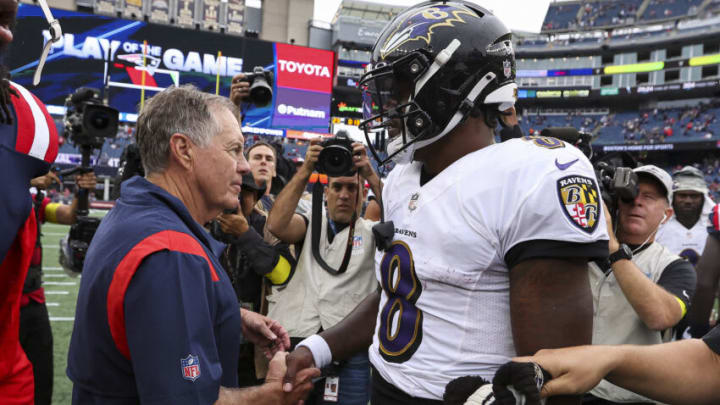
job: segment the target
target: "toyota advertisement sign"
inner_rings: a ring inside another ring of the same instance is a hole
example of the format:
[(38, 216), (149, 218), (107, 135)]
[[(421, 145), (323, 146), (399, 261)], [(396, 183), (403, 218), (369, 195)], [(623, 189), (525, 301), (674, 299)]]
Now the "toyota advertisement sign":
[(334, 53), (330, 51), (301, 47), (293, 45), (277, 43), (275, 45), (277, 82), (276, 83), (275, 105), (271, 126), (296, 129), (318, 129), (327, 131), (329, 127), (334, 61)]

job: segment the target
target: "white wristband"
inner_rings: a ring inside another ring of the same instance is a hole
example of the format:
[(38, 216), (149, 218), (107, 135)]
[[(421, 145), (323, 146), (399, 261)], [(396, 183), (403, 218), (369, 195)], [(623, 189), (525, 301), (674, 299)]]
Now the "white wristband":
[(327, 366), (332, 362), (332, 354), (329, 346), (325, 340), (319, 335), (315, 334), (301, 341), (296, 347), (300, 347), (303, 346), (309, 349), (313, 356), (315, 367), (320, 368)]

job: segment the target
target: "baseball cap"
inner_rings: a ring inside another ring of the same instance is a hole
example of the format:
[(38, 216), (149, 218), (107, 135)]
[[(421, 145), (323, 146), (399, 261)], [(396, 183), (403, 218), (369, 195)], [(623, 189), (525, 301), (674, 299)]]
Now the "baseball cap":
[(249, 189), (255, 191), (260, 197), (264, 194), (266, 190), (266, 185), (259, 186), (257, 185), (251, 172), (247, 173), (243, 175), (242, 189), (245, 190)]
[(670, 175), (664, 170), (654, 165), (644, 165), (632, 170), (637, 174), (646, 174), (651, 176), (660, 182), (660, 183), (664, 188), (666, 192), (666, 196), (669, 203), (673, 202), (672, 201), (673, 185), (673, 181)]
[(698, 169), (692, 166), (686, 166), (674, 173), (673, 178), (674, 181), (673, 186), (673, 192), (684, 191), (691, 191), (706, 194), (708, 193), (708, 188), (706, 182), (705, 182), (703, 173)]

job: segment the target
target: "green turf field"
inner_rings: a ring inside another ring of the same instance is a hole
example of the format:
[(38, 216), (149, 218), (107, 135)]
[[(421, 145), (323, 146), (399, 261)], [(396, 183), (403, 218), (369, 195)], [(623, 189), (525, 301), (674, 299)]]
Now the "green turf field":
[[(75, 312), (75, 308), (80, 279), (69, 277), (61, 268), (58, 261), (59, 241), (69, 232), (70, 226), (47, 223), (42, 226), (43, 262), (43, 285), (45, 289), (46, 300), (52, 328), (54, 348), (54, 367), (53, 404), (69, 404), (71, 400), (72, 385), (65, 373), (69, 343), (72, 331)], [(107, 212), (102, 211), (90, 213), (94, 216), (102, 216)]]

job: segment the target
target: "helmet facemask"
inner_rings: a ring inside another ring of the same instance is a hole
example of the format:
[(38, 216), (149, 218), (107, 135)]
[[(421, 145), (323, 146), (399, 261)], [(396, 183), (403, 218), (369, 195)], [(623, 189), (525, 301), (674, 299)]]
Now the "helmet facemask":
[[(360, 124), (360, 128), (364, 130), (370, 148), (376, 160), (382, 165), (391, 160), (406, 162), (411, 158), (412, 154), (405, 153), (407, 148), (427, 133), (431, 125), (431, 119), (414, 100), (416, 85), (418, 81), (427, 70), (430, 64), (428, 56), (421, 51), (417, 51), (400, 58), (393, 63), (381, 62), (377, 64), (360, 79), (359, 86), (362, 92), (364, 121)], [(388, 157), (384, 160), (379, 157), (369, 138), (370, 133), (378, 133), (386, 137)]]

